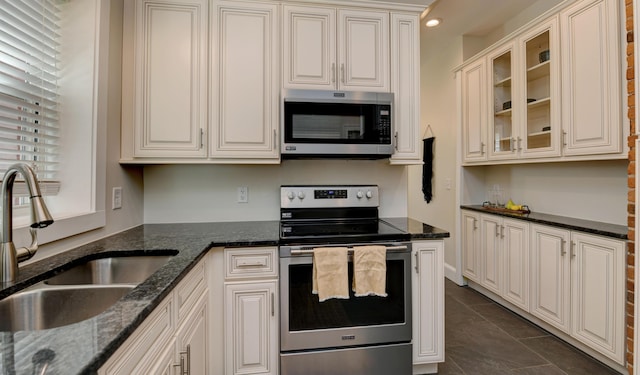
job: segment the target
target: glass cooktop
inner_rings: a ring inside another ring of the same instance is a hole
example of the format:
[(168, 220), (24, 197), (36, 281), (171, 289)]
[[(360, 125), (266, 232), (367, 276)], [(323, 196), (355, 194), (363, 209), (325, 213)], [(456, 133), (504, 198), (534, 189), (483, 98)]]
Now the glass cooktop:
[(400, 241), (409, 239), (409, 234), (388, 224), (383, 221), (376, 219), (364, 219), (362, 220), (318, 220), (287, 222), (280, 222), (280, 239), (282, 244), (335, 243), (341, 243), (389, 241)]

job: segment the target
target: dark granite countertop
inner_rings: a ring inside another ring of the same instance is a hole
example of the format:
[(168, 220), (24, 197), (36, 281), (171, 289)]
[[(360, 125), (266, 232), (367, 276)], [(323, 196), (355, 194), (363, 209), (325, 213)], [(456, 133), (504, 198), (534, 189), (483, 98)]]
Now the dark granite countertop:
[(528, 214), (524, 214), (505, 212), (500, 212), (489, 210), (481, 205), (461, 205), (460, 207), (464, 209), (497, 215), (506, 217), (515, 218), (536, 223), (550, 225), (571, 230), (575, 230), (593, 234), (600, 235), (617, 239), (627, 240), (628, 230), (627, 226), (587, 220), (549, 214), (533, 212)]
[[(87, 260), (117, 255), (131, 255), (156, 254), (169, 250), (178, 251), (164, 266), (107, 310), (95, 317), (73, 324), (52, 329), (35, 331), (0, 332), (0, 374), (32, 374), (34, 370), (32, 358), (41, 349), (52, 349), (56, 355), (51, 366), (63, 370), (63, 374), (94, 374), (203, 256), (214, 247), (275, 246), (279, 244), (279, 221), (258, 221), (252, 222), (192, 223), (184, 224), (147, 224), (107, 237), (25, 266), (21, 266), (17, 282), (0, 285), (0, 299), (24, 288), (39, 282)], [(449, 237), (449, 233), (414, 220), (405, 218), (392, 218), (383, 220), (409, 233), (411, 239), (417, 240)]]
[(381, 220), (405, 232), (409, 233), (411, 240), (438, 239), (450, 237), (450, 232), (432, 226), (410, 218), (402, 217), (404, 218), (382, 218)]

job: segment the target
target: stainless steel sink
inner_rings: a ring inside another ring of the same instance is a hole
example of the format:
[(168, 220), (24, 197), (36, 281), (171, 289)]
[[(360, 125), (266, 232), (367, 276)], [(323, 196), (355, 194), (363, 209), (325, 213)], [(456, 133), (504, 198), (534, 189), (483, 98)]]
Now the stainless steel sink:
[(53, 277), (45, 281), (46, 284), (53, 285), (110, 284), (138, 284), (144, 281), (166, 263), (173, 256), (161, 255), (147, 255), (143, 256), (112, 257), (96, 259), (76, 266)]
[(92, 260), (77, 265), (59, 274), (0, 300), (0, 331), (44, 330), (75, 323), (91, 318), (105, 311), (131, 290), (144, 281), (172, 258), (178, 252), (170, 252), (169, 255), (156, 255), (109, 257)]
[(20, 292), (14, 294), (0, 301), (0, 331), (40, 330), (53, 328), (79, 322), (90, 318), (102, 313), (135, 287), (134, 285), (102, 286), (93, 285), (89, 286), (57, 287), (47, 287), (41, 283)]

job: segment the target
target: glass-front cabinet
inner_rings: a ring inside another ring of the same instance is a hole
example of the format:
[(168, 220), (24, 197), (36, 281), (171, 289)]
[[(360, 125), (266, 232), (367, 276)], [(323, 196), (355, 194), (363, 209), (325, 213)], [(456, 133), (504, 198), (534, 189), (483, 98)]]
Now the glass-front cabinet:
[(511, 43), (499, 49), (489, 56), (490, 68), (489, 76), (493, 83), (491, 89), (491, 95), (493, 106), (493, 114), (490, 119), (490, 130), (489, 134), (490, 142), (490, 157), (495, 159), (498, 158), (511, 158), (515, 156), (516, 150), (515, 137), (517, 134), (517, 120), (514, 119), (514, 110), (513, 81), (512, 77), (513, 73), (512, 64), (514, 52), (514, 44)]
[(518, 147), (522, 157), (538, 157), (559, 156), (561, 152), (560, 145), (561, 124), (560, 117), (559, 55), (558, 47), (559, 43), (557, 30), (558, 26), (557, 18), (553, 18), (550, 22), (541, 25), (520, 39), (521, 57), (525, 68), (521, 91), (523, 96), (522, 135), (518, 140)]
[(517, 41), (500, 46), (487, 55), (488, 67), (489, 95), (492, 106), (488, 129), (489, 160), (548, 157), (560, 155), (560, 138), (559, 83), (559, 66), (557, 48), (557, 19), (553, 18), (550, 22), (544, 24), (524, 35)]

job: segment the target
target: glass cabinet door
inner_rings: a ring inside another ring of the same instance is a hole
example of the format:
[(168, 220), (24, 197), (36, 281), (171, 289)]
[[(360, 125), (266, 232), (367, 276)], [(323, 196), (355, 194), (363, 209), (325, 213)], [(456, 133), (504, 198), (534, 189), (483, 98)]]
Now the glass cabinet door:
[(558, 117), (559, 111), (558, 101), (559, 96), (558, 73), (559, 66), (557, 56), (557, 21), (555, 20), (543, 26), (541, 30), (534, 30), (529, 37), (525, 37), (522, 46), (525, 68), (523, 105), (524, 107), (522, 137), (517, 139), (519, 150), (523, 156), (537, 157), (546, 156), (557, 156), (560, 152), (558, 136), (560, 124)]
[(491, 92), (493, 104), (489, 135), (490, 141), (490, 154), (492, 158), (505, 158), (514, 157), (515, 145), (516, 122), (514, 122), (514, 104), (512, 79), (513, 71), (512, 61), (513, 57), (513, 43), (498, 50), (489, 56), (490, 68), (490, 76), (492, 80)]

